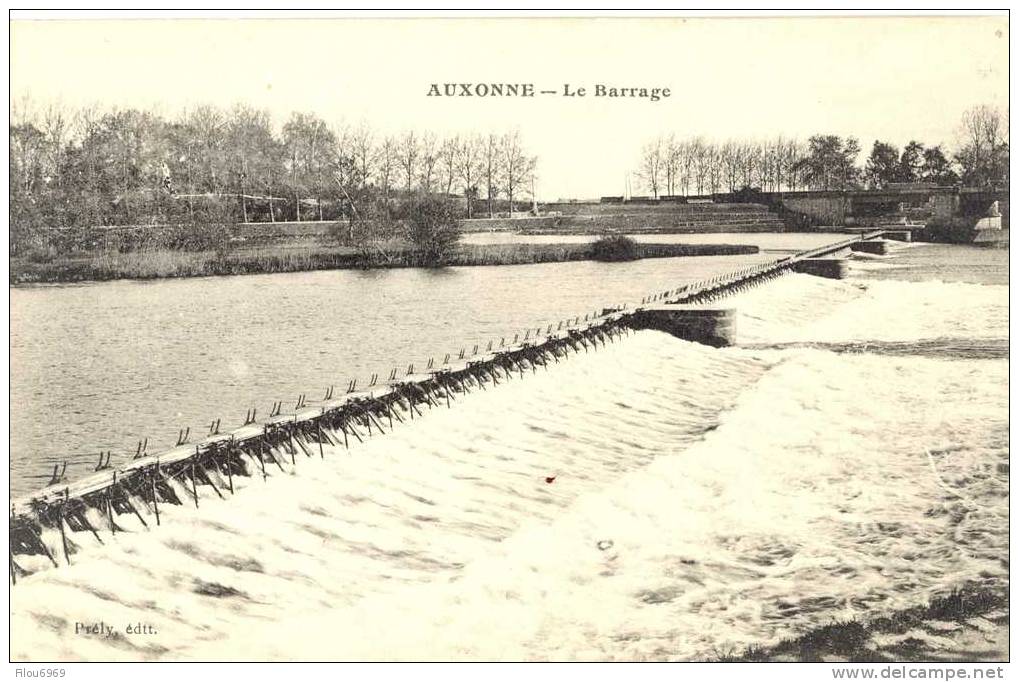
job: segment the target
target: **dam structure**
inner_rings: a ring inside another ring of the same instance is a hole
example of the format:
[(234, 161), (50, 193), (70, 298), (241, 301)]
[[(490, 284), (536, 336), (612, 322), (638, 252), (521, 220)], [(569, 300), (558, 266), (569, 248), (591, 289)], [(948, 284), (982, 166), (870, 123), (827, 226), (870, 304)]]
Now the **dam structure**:
[[(322, 400), (309, 402), (306, 395), (300, 396), (292, 411), (285, 411), (279, 400), (262, 420), (250, 409), (240, 427), (221, 432), (219, 419), (210, 423), (208, 435), (192, 442), (190, 430), (181, 431), (173, 448), (152, 455), (141, 442), (132, 460), (112, 467), (109, 454), (101, 455), (91, 475), (72, 481), (65, 480), (66, 468), (55, 468), (48, 487), (12, 503), (9, 522), (9, 566), (12, 583), (43, 569), (74, 563), (82, 534), (102, 544), (105, 536), (159, 527), (166, 506), (201, 505), (203, 498), (225, 499), (235, 492), (235, 478), (258, 479), (294, 471), (302, 458), (325, 458), (327, 445), (330, 452), (390, 431), (400, 424), (424, 417), (423, 409), (450, 409), (459, 395), (487, 389), (568, 359), (571, 354), (591, 352), (636, 330), (655, 328), (685, 339), (718, 346), (737, 343), (733, 310), (716, 310), (708, 305), (792, 271), (810, 272), (811, 263), (834, 261), (858, 244), (880, 238), (884, 231), (876, 230), (796, 254), (647, 296), (636, 306), (625, 304), (527, 331), (511, 340), (460, 350), (458, 356), (429, 361), (423, 370), (410, 365), (403, 371), (394, 370), (383, 380), (373, 375), (365, 387), (353, 380), (339, 396), (330, 387)], [(844, 265), (816, 272), (826, 277), (845, 272)]]

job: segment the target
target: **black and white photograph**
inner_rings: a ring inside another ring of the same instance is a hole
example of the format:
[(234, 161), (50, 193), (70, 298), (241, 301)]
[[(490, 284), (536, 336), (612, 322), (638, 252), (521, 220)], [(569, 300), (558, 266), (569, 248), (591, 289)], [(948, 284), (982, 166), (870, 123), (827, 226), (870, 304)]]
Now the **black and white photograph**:
[(781, 679), (1006, 679), (1009, 659), (1009, 12), (557, 12), (11, 11), (9, 15), (9, 660), (11, 677), (144, 676), (144, 671), (77, 663), (605, 662), (716, 663), (660, 671), (671, 679), (725, 679), (738, 663), (783, 663)]

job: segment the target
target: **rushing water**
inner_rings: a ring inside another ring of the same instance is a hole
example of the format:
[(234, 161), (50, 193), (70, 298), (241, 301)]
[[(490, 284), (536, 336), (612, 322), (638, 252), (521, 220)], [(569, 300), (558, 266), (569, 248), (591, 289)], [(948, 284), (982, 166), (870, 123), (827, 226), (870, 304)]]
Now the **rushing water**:
[[(749, 644), (767, 644), (839, 618), (874, 615), (917, 604), (960, 583), (1007, 582), (1008, 471), (1007, 253), (915, 244), (884, 258), (854, 259), (851, 279), (836, 282), (794, 274), (726, 301), (739, 309), (739, 347), (715, 350), (648, 331), (458, 401), (364, 443), (303, 459), (267, 480), (243, 478), (236, 497), (222, 502), (206, 493), (200, 509), (170, 507), (159, 530), (119, 533), (99, 546), (79, 532), (73, 565), (29, 575), (12, 592), (13, 659), (701, 659)], [(166, 414), (216, 403), (209, 378), (192, 374), (245, 348), (244, 372), (215, 374), (250, 392), (301, 361), (323, 367), (351, 357), (342, 339), (371, 340), (373, 353), (406, 347), (378, 329), (410, 329), (411, 319), (440, 335), (450, 314), (467, 334), (419, 337), (441, 346), (474, 334), (479, 338), (547, 319), (670, 286), (698, 265), (676, 259), (635, 264), (646, 271), (550, 266), (464, 270), (443, 274), (417, 272), (267, 277), (16, 290), (13, 298), (22, 320), (45, 318), (25, 298), (50, 294), (107, 306), (128, 298), (116, 314), (99, 311), (123, 355), (133, 339), (154, 339), (125, 359), (106, 353), (88, 376), (108, 375), (107, 388), (151, 384), (126, 403)], [(379, 294), (352, 320), (338, 294), (347, 275), (374, 281), (379, 292), (418, 290), (404, 301)], [(264, 307), (258, 323), (232, 315), (225, 304), (242, 296), (235, 289), (260, 291)], [(213, 311), (197, 315), (217, 330), (197, 329), (179, 317), (196, 299)], [(75, 636), (75, 622), (102, 622), (115, 628), (113, 637)], [(71, 414), (83, 387), (67, 379), (72, 394), (30, 398), (57, 401)], [(164, 322), (130, 331), (146, 300)], [(49, 328), (86, 330), (99, 324), (80, 316)], [(136, 369), (140, 357), (161, 360), (165, 370)], [(141, 622), (156, 634), (126, 635), (126, 626)], [(479, 277), (491, 277), (509, 291), (485, 291)], [(185, 387), (176, 395), (160, 384), (176, 376)], [(478, 288), (458, 299), (449, 293), (467, 282)], [(921, 277), (941, 257), (952, 266)], [(477, 296), (503, 308), (488, 312)]]

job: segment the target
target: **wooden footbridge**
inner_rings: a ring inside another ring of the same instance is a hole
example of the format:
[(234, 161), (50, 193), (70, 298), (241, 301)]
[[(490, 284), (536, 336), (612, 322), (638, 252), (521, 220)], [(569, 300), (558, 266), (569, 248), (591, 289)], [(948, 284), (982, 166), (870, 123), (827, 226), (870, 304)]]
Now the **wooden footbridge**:
[(438, 367), (431, 359), (423, 372), (410, 365), (404, 373), (393, 370), (384, 382), (376, 376), (361, 390), (353, 380), (338, 398), (328, 389), (323, 400), (312, 407), (302, 395), (292, 411), (283, 412), (282, 402), (275, 403), (266, 418), (258, 422), (256, 411), (249, 411), (240, 427), (221, 433), (219, 420), (212, 422), (208, 436), (189, 443), (190, 432), (181, 432), (174, 447), (150, 456), (140, 444), (132, 460), (112, 467), (108, 453), (88, 476), (65, 484), (63, 471), (55, 471), (50, 486), (12, 504), (10, 519), (10, 572), (12, 583), (31, 572), (19, 564), (19, 557), (35, 555), (55, 566), (71, 562), (77, 547), (73, 536), (84, 533), (103, 543), (102, 537), (124, 531), (119, 517), (136, 518), (142, 529), (160, 525), (166, 505), (198, 505), (204, 497), (224, 498), (233, 493), (236, 477), (263, 477), (297, 467), (301, 457), (325, 457), (325, 445), (344, 448), (423, 416), (423, 410), (451, 406), (457, 395), (485, 389), (563, 361), (572, 353), (589, 352), (646, 325), (642, 317), (650, 307), (666, 304), (693, 307), (759, 285), (811, 262), (881, 236), (883, 231), (875, 231), (777, 260), (752, 266), (645, 297), (639, 306), (622, 305), (525, 332), (508, 344), (504, 338), (497, 347), (462, 349), (456, 359), (447, 355)]

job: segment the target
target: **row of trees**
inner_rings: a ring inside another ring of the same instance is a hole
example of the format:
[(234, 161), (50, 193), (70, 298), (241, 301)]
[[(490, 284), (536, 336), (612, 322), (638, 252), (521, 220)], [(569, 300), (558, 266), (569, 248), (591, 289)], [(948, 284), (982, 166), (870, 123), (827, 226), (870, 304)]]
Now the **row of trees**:
[(961, 183), (967, 186), (1007, 185), (1009, 178), (1008, 114), (992, 107), (979, 106), (965, 112), (961, 126), (958, 151), (951, 157), (939, 146), (927, 146), (912, 140), (901, 151), (892, 144), (876, 140), (863, 167), (856, 163), (862, 149), (856, 138), (833, 135), (814, 135), (804, 144), (794, 139), (779, 137), (765, 141), (732, 140), (720, 143), (699, 138), (681, 139), (673, 135), (656, 137), (642, 147), (636, 173), (651, 196), (700, 194), (737, 191), (743, 188), (757, 188), (763, 191), (830, 190), (883, 187), (893, 182), (928, 182), (944, 185)]
[(398, 135), (383, 135), (366, 125), (334, 126), (312, 113), (295, 113), (279, 127), (266, 111), (240, 105), (227, 110), (202, 105), (172, 118), (140, 109), (104, 110), (90, 107), (71, 112), (57, 106), (37, 107), (24, 100), (13, 107), (10, 129), (10, 188), (12, 233), (60, 227), (154, 224), (211, 224), (242, 221), (346, 219), (352, 226), (410, 195), (461, 195), (467, 198), (467, 215), (475, 214), (478, 202), (485, 201), (490, 214), (501, 196), (512, 204), (531, 197), (537, 160), (526, 149), (519, 132), (457, 135), (441, 138), (430, 132), (409, 131)]
[(795, 140), (779, 137), (769, 141), (732, 140), (721, 143), (710, 141), (702, 137), (684, 139), (673, 135), (656, 137), (642, 147), (637, 170), (638, 176), (652, 196), (702, 194), (736, 190), (742, 187), (759, 187), (767, 191), (795, 188), (803, 182), (795, 170), (795, 162), (802, 157), (803, 145)]

